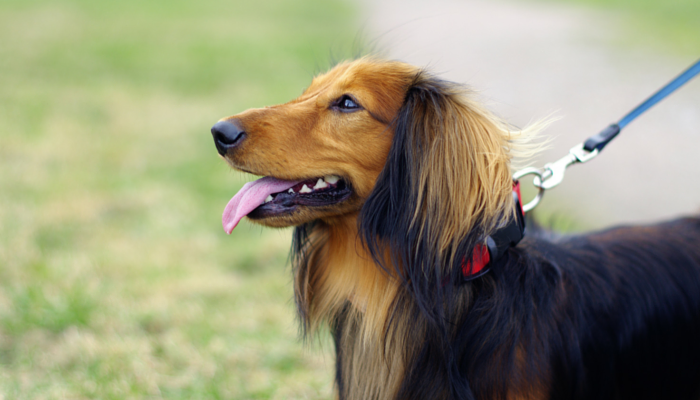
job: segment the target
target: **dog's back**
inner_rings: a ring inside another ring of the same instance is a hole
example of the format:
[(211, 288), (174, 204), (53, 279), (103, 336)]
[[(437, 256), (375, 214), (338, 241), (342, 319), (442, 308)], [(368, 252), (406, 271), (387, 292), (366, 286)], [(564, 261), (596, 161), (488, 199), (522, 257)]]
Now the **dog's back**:
[[(592, 234), (556, 240), (556, 244), (534, 238), (525, 239), (521, 249), (513, 251), (521, 258), (519, 263), (508, 263), (511, 269), (525, 263), (532, 276), (524, 278), (534, 285), (532, 290), (542, 290), (536, 296), (537, 320), (534, 326), (543, 326), (536, 332), (547, 335), (537, 339), (546, 342), (554, 358), (550, 360), (553, 398), (633, 398), (700, 399), (700, 218), (687, 218), (648, 227), (623, 227)], [(543, 325), (558, 327), (554, 330), (545, 329)], [(517, 271), (503, 272), (517, 275)]]

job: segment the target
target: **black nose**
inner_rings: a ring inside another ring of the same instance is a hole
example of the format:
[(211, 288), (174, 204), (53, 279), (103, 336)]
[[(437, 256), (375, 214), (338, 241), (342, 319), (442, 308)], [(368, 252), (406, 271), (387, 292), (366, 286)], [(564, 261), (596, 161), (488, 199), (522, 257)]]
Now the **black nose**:
[(222, 121), (218, 122), (210, 129), (217, 149), (220, 155), (225, 156), (228, 150), (238, 145), (242, 140), (245, 134), (244, 130), (240, 126), (235, 120), (230, 120), (226, 121)]

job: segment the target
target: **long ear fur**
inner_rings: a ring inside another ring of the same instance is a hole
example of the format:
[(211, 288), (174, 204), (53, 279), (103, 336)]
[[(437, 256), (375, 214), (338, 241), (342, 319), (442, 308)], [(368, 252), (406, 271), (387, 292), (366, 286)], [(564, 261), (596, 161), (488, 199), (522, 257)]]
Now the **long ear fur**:
[[(461, 277), (461, 262), (471, 257), (472, 249), (499, 225), (513, 216), (511, 172), (509, 166), (511, 144), (518, 134), (464, 95), (465, 90), (457, 85), (439, 80), (424, 72), (419, 72), (407, 91), (404, 103), (394, 122), (394, 139), (387, 162), (371, 194), (361, 210), (360, 227), (363, 236), (376, 261), (389, 273), (400, 278), (426, 317), (434, 322), (443, 320), (447, 311), (445, 300), (450, 298), (454, 285)], [(387, 246), (391, 260), (385, 260)]]

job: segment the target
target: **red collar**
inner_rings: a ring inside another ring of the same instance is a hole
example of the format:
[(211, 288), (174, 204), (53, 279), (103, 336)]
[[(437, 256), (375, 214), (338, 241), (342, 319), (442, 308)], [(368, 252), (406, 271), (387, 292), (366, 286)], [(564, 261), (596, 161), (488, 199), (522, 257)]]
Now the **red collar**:
[(501, 258), (509, 248), (517, 245), (524, 235), (525, 220), (521, 201), (520, 184), (518, 181), (514, 181), (513, 188), (513, 197), (517, 216), (506, 225), (500, 228), (493, 234), (486, 238), (486, 243), (481, 243), (476, 245), (471, 259), (462, 263), (462, 271), (465, 281), (476, 279), (489, 271), (491, 264)]

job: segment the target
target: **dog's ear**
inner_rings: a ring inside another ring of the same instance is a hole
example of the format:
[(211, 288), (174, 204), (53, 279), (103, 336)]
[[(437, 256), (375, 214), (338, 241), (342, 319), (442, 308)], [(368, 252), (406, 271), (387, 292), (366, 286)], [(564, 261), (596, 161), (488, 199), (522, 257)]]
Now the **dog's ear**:
[(407, 90), (404, 102), (393, 122), (393, 143), (385, 166), (361, 211), (360, 227), (364, 240), (378, 263), (390, 273), (399, 276), (417, 296), (445, 287), (446, 280), (453, 282), (461, 272), (460, 266), (465, 257), (470, 257), (473, 246), (512, 213), (511, 197), (512, 185), (508, 154), (509, 132), (506, 126), (466, 97), (464, 88), (437, 79), (424, 72), (419, 72)]

